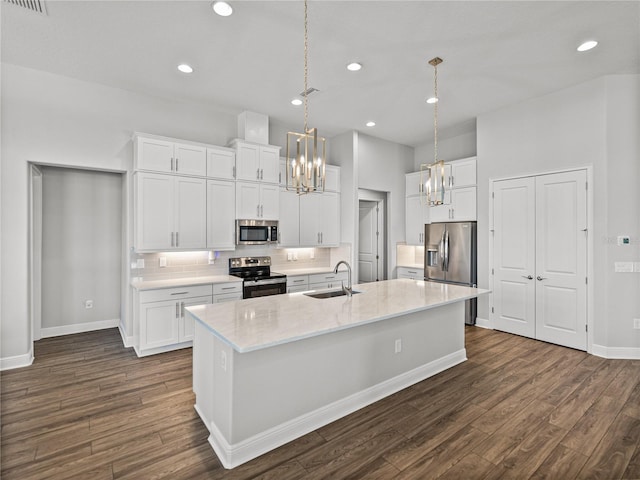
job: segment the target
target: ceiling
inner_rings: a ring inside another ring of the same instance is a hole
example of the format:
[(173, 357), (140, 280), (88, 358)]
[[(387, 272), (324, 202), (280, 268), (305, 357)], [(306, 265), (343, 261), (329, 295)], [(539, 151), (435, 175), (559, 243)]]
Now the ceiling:
[[(433, 106), (424, 102), (433, 92), (433, 67), (426, 62), (437, 55), (445, 60), (439, 67), (439, 129), (443, 138), (473, 130), (478, 115), (608, 74), (640, 73), (640, 1), (309, 1), (309, 85), (320, 90), (309, 97), (309, 123), (327, 138), (353, 129), (413, 147), (433, 140)], [(46, 1), (47, 16), (2, 1), (2, 61), (154, 96), (201, 104), (216, 110), (236, 114), (245, 110), (268, 114), (271, 120), (290, 128), (302, 128), (303, 110), (289, 102), (303, 90), (303, 1), (232, 1), (235, 14), (226, 18), (213, 13), (210, 1)], [(589, 52), (577, 53), (576, 46), (586, 39), (598, 39), (599, 45)], [(185, 61), (196, 70), (190, 75), (179, 73), (175, 66)], [(349, 73), (344, 66), (351, 61), (362, 62), (363, 70)], [(374, 128), (364, 127), (369, 120), (377, 122)]]

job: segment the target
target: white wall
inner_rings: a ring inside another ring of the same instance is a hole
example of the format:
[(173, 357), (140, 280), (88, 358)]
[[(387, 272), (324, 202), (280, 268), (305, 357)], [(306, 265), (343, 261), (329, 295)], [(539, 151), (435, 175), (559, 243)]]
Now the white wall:
[[(45, 167), (42, 171), (42, 329), (116, 320), (116, 326), (120, 320), (121, 255), (122, 182), (120, 174), (65, 168)], [(85, 308), (85, 300), (93, 300), (93, 309)]]
[(28, 306), (28, 162), (115, 171), (130, 171), (132, 164), (131, 133), (138, 131), (221, 145), (235, 137), (237, 129), (237, 116), (218, 112), (207, 105), (186, 104), (116, 89), (12, 65), (2, 64), (1, 93), (2, 138), (1, 219), (1, 282), (2, 286), (0, 320), (2, 367), (27, 361), (31, 354), (31, 337)]
[[(478, 286), (486, 288), (489, 284), (488, 244), (489, 204), (489, 180), (592, 165), (594, 177), (593, 188), (594, 201), (592, 234), (594, 241), (593, 283), (594, 299), (594, 344), (611, 347), (636, 348), (640, 345), (638, 332), (631, 329), (630, 313), (640, 314), (637, 277), (612, 274), (613, 260), (609, 241), (623, 230), (637, 240), (640, 203), (637, 199), (638, 153), (638, 76), (601, 78), (480, 116), (477, 122), (478, 194)], [(487, 298), (478, 300), (478, 317), (489, 319), (489, 307)], [(628, 255), (638, 258), (637, 246), (634, 254), (629, 246)], [(628, 291), (635, 286), (636, 294), (630, 296)], [(619, 202), (622, 198), (628, 199), (623, 206)], [(619, 314), (628, 317), (618, 319)]]
[[(460, 134), (453, 137), (438, 139), (438, 158), (446, 161), (451, 161), (475, 156), (477, 151), (477, 137), (474, 122), (474, 130), (469, 132)], [(434, 162), (434, 142), (429, 142), (415, 147), (413, 172), (419, 171), (421, 164)]]
[[(358, 155), (357, 160), (358, 182), (357, 188), (387, 192), (387, 220), (388, 246), (387, 265), (386, 270), (389, 278), (396, 278), (396, 243), (405, 241), (405, 174), (413, 171), (414, 149), (410, 147), (358, 133)], [(354, 205), (356, 209), (355, 218), (358, 219), (358, 202)]]

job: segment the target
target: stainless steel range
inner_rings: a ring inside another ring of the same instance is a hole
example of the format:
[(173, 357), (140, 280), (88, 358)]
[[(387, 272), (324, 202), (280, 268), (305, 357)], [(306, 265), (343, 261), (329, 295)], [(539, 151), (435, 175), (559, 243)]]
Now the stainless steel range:
[(229, 259), (229, 274), (243, 279), (243, 298), (251, 298), (286, 293), (286, 274), (271, 273), (271, 259), (268, 255), (260, 257), (238, 257)]

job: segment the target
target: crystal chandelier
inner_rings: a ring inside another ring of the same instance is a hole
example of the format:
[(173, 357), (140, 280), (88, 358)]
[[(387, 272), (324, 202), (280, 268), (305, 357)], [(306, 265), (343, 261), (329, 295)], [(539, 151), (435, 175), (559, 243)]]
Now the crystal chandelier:
[(420, 168), (421, 174), (421, 184), (424, 186), (421, 188), (423, 203), (432, 206), (440, 205), (444, 204), (445, 194), (445, 172), (444, 161), (438, 159), (438, 104), (439, 100), (438, 95), (437, 68), (443, 61), (440, 57), (436, 57), (427, 62), (434, 67), (434, 96), (428, 101), (434, 104), (434, 162), (429, 164), (421, 164)]
[(308, 13), (307, 0), (304, 0), (304, 89), (303, 93), (304, 103), (304, 126), (303, 133), (287, 132), (286, 155), (286, 190), (293, 190), (299, 195), (313, 192), (324, 191), (326, 158), (325, 138), (319, 137), (316, 128), (308, 128), (308, 94), (312, 89), (308, 89)]

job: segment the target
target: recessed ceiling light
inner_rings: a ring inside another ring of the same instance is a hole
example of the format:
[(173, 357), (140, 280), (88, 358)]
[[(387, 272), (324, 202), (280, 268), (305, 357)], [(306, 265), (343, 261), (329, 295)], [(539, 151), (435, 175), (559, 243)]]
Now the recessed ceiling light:
[(227, 2), (223, 1), (214, 1), (212, 5), (212, 7), (215, 13), (219, 15), (224, 17), (229, 16), (233, 13), (233, 10), (231, 6)]
[(350, 71), (359, 71), (362, 67), (362, 65), (360, 63), (356, 62), (352, 62), (347, 65), (347, 69)]
[(426, 103), (430, 104), (434, 104), (438, 102), (438, 98), (434, 97), (431, 97), (426, 100)]
[(193, 72), (193, 68), (190, 65), (186, 64), (181, 64), (177, 67), (180, 72), (187, 73), (191, 73)]
[(372, 121), (370, 121), (366, 123), (367, 128), (368, 127), (372, 127), (376, 125), (376, 123)]
[(299, 106), (303, 103), (301, 99), (296, 98), (292, 100), (291, 99), (291, 104), (295, 106)]
[(583, 43), (579, 46), (577, 47), (577, 51), (582, 52), (587, 51), (592, 49), (598, 45), (598, 41), (591, 40)]

